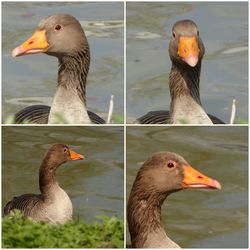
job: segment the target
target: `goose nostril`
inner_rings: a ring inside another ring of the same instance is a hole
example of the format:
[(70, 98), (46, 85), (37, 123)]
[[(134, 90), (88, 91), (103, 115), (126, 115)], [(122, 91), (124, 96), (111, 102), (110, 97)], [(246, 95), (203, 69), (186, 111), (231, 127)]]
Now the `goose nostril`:
[(203, 177), (199, 175), (200, 176), (196, 176), (198, 177), (196, 178), (203, 179)]
[(31, 41), (30, 40), (29, 45), (33, 44), (33, 41)]

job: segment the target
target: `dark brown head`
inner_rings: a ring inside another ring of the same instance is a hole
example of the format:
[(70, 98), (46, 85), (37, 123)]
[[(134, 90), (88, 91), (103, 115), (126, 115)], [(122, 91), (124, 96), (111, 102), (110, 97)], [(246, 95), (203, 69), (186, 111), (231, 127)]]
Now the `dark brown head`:
[(39, 172), (39, 184), (41, 192), (44, 196), (48, 191), (50, 194), (50, 186), (56, 183), (56, 169), (62, 164), (70, 160), (83, 160), (84, 156), (77, 153), (68, 148), (69, 147), (63, 144), (54, 144), (47, 152), (40, 167)]
[(182, 20), (175, 23), (172, 29), (172, 38), (169, 45), (169, 54), (172, 61), (173, 62), (178, 65), (186, 65), (191, 67), (195, 67), (199, 61), (203, 58), (205, 52), (205, 48), (199, 35), (199, 31), (196, 25), (193, 21), (189, 20)]
[(63, 144), (54, 144), (48, 151), (45, 156), (44, 159), (43, 165), (47, 165), (45, 167), (50, 169), (51, 170), (55, 169), (62, 164), (70, 160), (83, 160), (84, 158), (84, 156), (79, 154), (68, 148), (69, 147)]
[(183, 157), (175, 153), (169, 152), (160, 152), (155, 154), (146, 161), (140, 169), (136, 178), (135, 183), (137, 182), (140, 187), (144, 189), (144, 194), (149, 192), (159, 194), (169, 194), (176, 191), (186, 188), (205, 188), (220, 189), (221, 187), (218, 181), (211, 179), (192, 168)]
[(66, 55), (75, 55), (78, 50), (89, 46), (83, 30), (80, 24), (73, 16), (66, 14), (54, 14), (56, 15), (49, 16), (41, 20), (36, 30), (32, 36), (22, 44), (14, 49), (12, 53), (13, 57), (32, 54), (40, 53), (44, 53), (55, 56), (60, 58)]

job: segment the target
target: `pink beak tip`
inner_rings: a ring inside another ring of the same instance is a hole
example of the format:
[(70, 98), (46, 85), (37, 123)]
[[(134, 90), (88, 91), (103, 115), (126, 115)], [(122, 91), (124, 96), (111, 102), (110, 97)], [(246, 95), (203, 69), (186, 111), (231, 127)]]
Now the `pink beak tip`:
[(12, 50), (12, 56), (13, 58), (17, 57), (20, 53), (20, 51), (19, 47), (16, 47), (16, 48)]
[(198, 57), (196, 57), (192, 55), (190, 56), (184, 60), (189, 66), (194, 67), (197, 65), (198, 61)]

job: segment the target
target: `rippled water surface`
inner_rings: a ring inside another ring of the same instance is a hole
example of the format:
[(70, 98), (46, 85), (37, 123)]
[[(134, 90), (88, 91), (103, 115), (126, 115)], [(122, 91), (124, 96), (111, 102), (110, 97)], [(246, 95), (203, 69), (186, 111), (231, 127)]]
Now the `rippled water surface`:
[[(181, 155), (196, 169), (206, 175), (219, 181), (222, 186), (222, 190), (185, 190), (172, 194), (164, 204), (162, 210), (163, 223), (169, 236), (183, 248), (246, 248), (248, 245), (248, 132), (246, 127), (174, 127), (170, 128), (154, 127), (127, 127), (127, 199), (130, 192), (131, 187), (137, 172), (144, 161), (152, 154), (159, 151), (173, 151)], [(130, 237), (128, 235), (127, 239), (129, 244)]]
[(60, 167), (57, 171), (57, 175), (60, 186), (67, 192), (72, 201), (74, 209), (73, 215), (76, 220), (78, 218), (92, 222), (96, 215), (118, 216), (123, 219), (124, 199), (123, 189), (124, 185), (123, 153), (123, 129), (118, 127), (107, 127), (103, 128), (99, 127), (10, 127), (3, 127), (3, 133), (2, 156), (3, 160), (2, 165), (2, 202), (4, 206), (13, 196), (17, 196), (26, 193), (39, 193), (38, 180), (38, 170), (45, 153), (52, 144), (59, 143), (64, 143), (77, 152), (84, 155), (86, 159), (83, 161), (76, 161), (68, 162)]
[(110, 96), (114, 94), (114, 113), (123, 116), (123, 8), (123, 3), (66, 3), (68, 2), (56, 3), (27, 2), (19, 3), (3, 3), (2, 8), (2, 26), (3, 78), (3, 115), (5, 119), (10, 115), (31, 104), (46, 104), (50, 105), (57, 86), (57, 70), (58, 66), (57, 59), (53, 57), (40, 54), (12, 59), (11, 55), (11, 51), (31, 36), (37, 26), (38, 22), (44, 17), (56, 13), (67, 13), (76, 17), (82, 25), (86, 33), (89, 42), (91, 53), (91, 62), (87, 88), (87, 105), (91, 111), (97, 112), (106, 118), (109, 104)]
[(170, 104), (170, 99), (168, 85), (168, 76), (171, 67), (171, 63), (168, 54), (168, 45), (172, 35), (172, 26), (176, 21), (184, 19), (192, 19), (197, 23), (206, 51), (202, 66), (200, 87), (202, 104), (207, 112), (216, 116), (228, 123), (230, 118), (232, 101), (235, 97), (237, 104), (236, 123), (243, 119), (246, 123), (248, 118), (248, 4), (246, 3), (218, 3), (198, 2), (194, 3), (186, 2), (177, 3), (165, 2), (160, 3), (127, 3), (127, 118), (129, 122), (151, 110), (169, 110)]

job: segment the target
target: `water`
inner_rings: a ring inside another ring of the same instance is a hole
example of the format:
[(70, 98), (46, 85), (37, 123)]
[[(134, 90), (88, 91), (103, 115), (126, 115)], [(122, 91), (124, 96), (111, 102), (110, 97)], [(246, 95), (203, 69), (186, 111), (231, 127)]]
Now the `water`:
[(3, 3), (2, 10), (2, 46), (3, 58), (2, 62), (3, 70), (2, 84), (3, 88), (3, 116), (5, 118), (12, 114), (29, 105), (36, 104), (45, 104), (50, 105), (57, 86), (57, 70), (58, 66), (57, 59), (53, 57), (39, 54), (12, 59), (11, 54), (12, 50), (23, 42), (32, 35), (39, 21), (46, 16), (57, 13), (67, 13), (76, 17), (80, 22), (84, 28), (90, 45), (91, 55), (91, 62), (87, 88), (87, 103), (90, 110), (100, 114), (106, 119), (109, 104), (110, 96), (114, 94), (114, 113), (123, 116), (123, 105), (124, 101), (123, 86), (123, 14), (123, 3), (70, 3), (64, 2), (56, 3), (26, 2), (16, 3)]
[[(174, 127), (170, 128), (156, 127), (127, 127), (127, 172), (126, 176), (127, 194), (127, 200), (129, 195), (131, 187), (137, 172), (144, 161), (152, 154), (159, 151), (173, 151), (181, 155), (196, 169), (206, 175), (219, 181), (222, 186), (222, 190), (186, 190), (172, 194), (164, 204), (162, 210), (162, 219), (168, 235), (183, 248), (247, 248), (248, 244), (248, 131), (247, 127)], [(128, 244), (130, 241), (129, 233), (127, 234)]]
[(195, 21), (199, 28), (201, 37), (205, 45), (206, 51), (202, 66), (200, 87), (202, 104), (207, 112), (214, 115), (228, 123), (230, 118), (232, 101), (236, 97), (237, 105), (236, 119), (241, 119), (248, 120), (248, 3), (238, 2), (226, 2), (222, 3), (214, 2), (198, 2), (194, 3), (190, 2), (173, 3), (169, 2), (153, 3), (147, 3), (127, 3), (127, 118), (130, 122), (151, 110), (169, 110), (170, 104), (170, 99), (168, 85), (168, 76), (171, 67), (171, 63), (168, 53), (168, 45), (172, 35), (172, 26), (176, 21), (184, 19), (191, 19)]
[(59, 143), (64, 143), (77, 152), (84, 155), (86, 159), (83, 161), (78, 161), (68, 162), (60, 167), (57, 171), (57, 175), (60, 186), (67, 192), (72, 201), (74, 209), (73, 215), (75, 219), (79, 218), (89, 222), (93, 222), (95, 215), (117, 216), (122, 219), (124, 213), (123, 168), (123, 128), (115, 127), (28, 127), (3, 127), (3, 142), (2, 147), (3, 151), (2, 172), (2, 204), (5, 205), (12, 197), (27, 193), (39, 193), (38, 180), (38, 170), (45, 153), (52, 144)]

